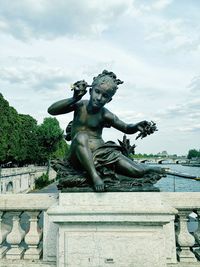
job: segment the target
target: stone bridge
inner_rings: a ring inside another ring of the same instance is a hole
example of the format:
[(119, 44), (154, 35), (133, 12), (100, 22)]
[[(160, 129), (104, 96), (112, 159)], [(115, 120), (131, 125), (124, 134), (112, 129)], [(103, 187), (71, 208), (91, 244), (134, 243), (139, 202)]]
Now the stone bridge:
[(148, 163), (165, 164), (179, 164), (188, 163), (189, 161), (189, 160), (183, 157), (155, 157), (149, 158), (150, 157), (146, 158), (142, 158), (137, 160), (138, 161), (141, 163)]
[[(0, 194), (11, 193), (25, 193), (29, 191), (34, 189), (35, 185), (35, 180), (41, 176), (41, 175), (46, 173), (47, 169), (47, 166), (34, 166), (30, 165), (32, 166), (17, 168), (4, 168), (0, 169)], [(50, 169), (49, 175), (49, 179), (52, 180), (56, 177), (56, 172), (52, 169)]]

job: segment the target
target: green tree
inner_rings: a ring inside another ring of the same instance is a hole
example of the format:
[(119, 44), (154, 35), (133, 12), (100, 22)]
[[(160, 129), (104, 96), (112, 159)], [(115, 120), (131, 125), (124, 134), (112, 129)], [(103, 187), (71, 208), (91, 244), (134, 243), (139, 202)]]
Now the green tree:
[(19, 138), (20, 140), (19, 131), (19, 120), (17, 111), (12, 107), (10, 107), (8, 102), (4, 99), (2, 94), (0, 94), (0, 123), (1, 121), (0, 128), (0, 162), (17, 161), (18, 159), (18, 154), (20, 149)]
[(200, 158), (200, 150), (192, 149), (190, 150), (189, 151), (187, 157), (189, 159), (196, 158)]
[(17, 162), (19, 161), (20, 145), (20, 132), (19, 130), (20, 126), (18, 114), (16, 110), (12, 107), (10, 107), (9, 111), (8, 122), (7, 133), (8, 137), (8, 141), (7, 158), (8, 161)]
[(6, 162), (7, 153), (8, 147), (8, 129), (9, 125), (8, 121), (9, 111), (9, 103), (4, 99), (2, 94), (0, 94), (0, 162)]
[(62, 142), (63, 136), (63, 132), (59, 125), (59, 123), (56, 118), (50, 118), (45, 118), (42, 124), (38, 126), (37, 135), (38, 133), (39, 153), (40, 157), (39, 160), (43, 162), (49, 161), (48, 162), (48, 166), (50, 166), (50, 160), (53, 156), (57, 149), (59, 149), (60, 142)]
[(30, 115), (18, 114), (16, 110), (12, 107), (10, 107), (8, 101), (5, 100), (2, 94), (0, 94), (0, 163), (6, 163), (10, 161), (17, 164), (22, 165), (28, 163), (39, 163), (39, 164), (47, 162), (51, 158), (58, 158), (63, 159), (69, 149), (69, 147), (63, 138), (63, 133), (56, 118), (45, 118), (42, 124), (38, 126), (36, 120), (32, 117)]
[(70, 146), (68, 145), (64, 139), (63, 139), (59, 142), (58, 147), (58, 149), (52, 154), (52, 158), (58, 159), (62, 159), (61, 160), (67, 157), (67, 154), (68, 156)]
[(37, 127), (37, 121), (29, 115), (20, 114), (18, 115), (19, 119), (19, 127), (20, 141), (19, 139), (20, 146), (20, 150), (18, 156), (18, 160), (21, 164), (22, 165), (25, 163), (33, 163), (37, 161), (38, 154), (39, 150), (38, 144)]

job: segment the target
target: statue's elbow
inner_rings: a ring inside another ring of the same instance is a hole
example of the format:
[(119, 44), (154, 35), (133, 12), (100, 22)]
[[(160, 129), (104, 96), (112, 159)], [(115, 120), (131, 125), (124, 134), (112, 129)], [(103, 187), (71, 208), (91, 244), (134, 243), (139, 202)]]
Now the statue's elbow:
[(47, 111), (50, 115), (56, 115), (53, 108), (50, 106)]

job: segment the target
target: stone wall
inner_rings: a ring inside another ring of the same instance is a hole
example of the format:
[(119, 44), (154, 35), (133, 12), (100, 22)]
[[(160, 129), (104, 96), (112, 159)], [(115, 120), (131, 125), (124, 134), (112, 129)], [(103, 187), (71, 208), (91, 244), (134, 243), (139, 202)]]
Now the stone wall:
[[(37, 166), (31, 165), (27, 167), (15, 168), (4, 168), (0, 169), (0, 194), (11, 193), (25, 193), (29, 191), (34, 189), (35, 184), (35, 180), (38, 178), (47, 171), (47, 166)], [(49, 179), (51, 180), (55, 179), (56, 175), (56, 172), (52, 169), (50, 167), (49, 175)]]

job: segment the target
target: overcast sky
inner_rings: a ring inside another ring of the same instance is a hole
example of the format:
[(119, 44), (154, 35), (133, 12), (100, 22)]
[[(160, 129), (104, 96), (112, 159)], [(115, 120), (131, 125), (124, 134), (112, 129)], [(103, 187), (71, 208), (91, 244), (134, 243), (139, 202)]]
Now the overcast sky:
[[(72, 96), (70, 85), (78, 80), (85, 79), (90, 84), (93, 77), (105, 69), (115, 72), (119, 78), (125, 82), (120, 86), (112, 101), (107, 107), (125, 122), (134, 123), (145, 119), (156, 121), (159, 130), (154, 135), (135, 141), (136, 135), (129, 135), (131, 142), (137, 144), (136, 153), (157, 153), (165, 150), (170, 154), (187, 154), (188, 150), (192, 148), (200, 149), (200, 22), (199, 18), (200, 10), (200, 2), (195, 0), (54, 0), (0, 0), (0, 91), (13, 107), (20, 113), (29, 114), (35, 118), (41, 123), (44, 117), (48, 117), (47, 109), (49, 105), (58, 100)], [(105, 129), (103, 136), (105, 140), (113, 140), (122, 139), (124, 134), (114, 129)], [(57, 117), (63, 130), (72, 117), (72, 113)]]

